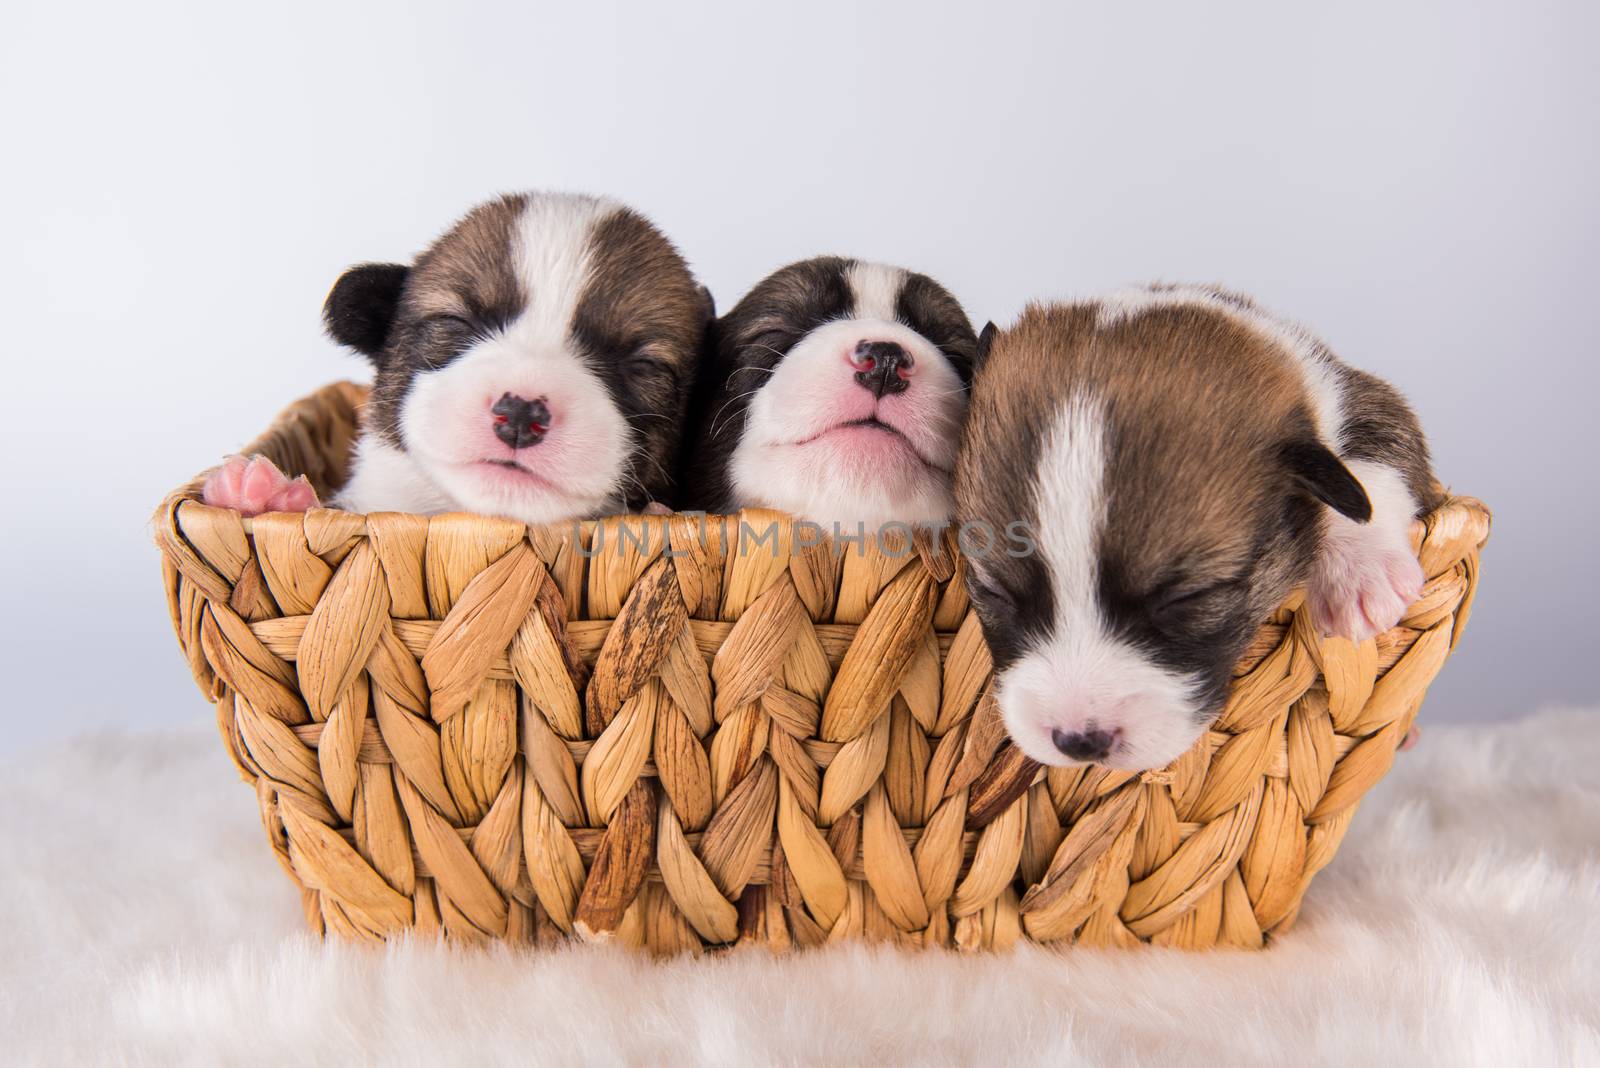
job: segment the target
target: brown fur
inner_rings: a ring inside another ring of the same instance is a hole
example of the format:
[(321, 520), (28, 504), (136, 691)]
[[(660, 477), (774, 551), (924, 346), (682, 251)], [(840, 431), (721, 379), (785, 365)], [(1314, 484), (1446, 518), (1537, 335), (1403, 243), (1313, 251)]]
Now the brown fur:
[(646, 456), (659, 459), (659, 468), (640, 476), (658, 500), (668, 499), (670, 472), (677, 467), (691, 390), (712, 308), (708, 293), (696, 283), (681, 255), (651, 223), (632, 210), (622, 209), (599, 223), (592, 238), (590, 281), (579, 302), (573, 331), (592, 354), (625, 354), (632, 364), (627, 386), (633, 409), (626, 412)]
[[(1418, 516), (1432, 512), (1443, 500), (1444, 491), (1433, 475), (1426, 439), (1418, 419), (1399, 391), (1388, 383), (1368, 373), (1345, 364), (1321, 341), (1291, 324), (1280, 324), (1301, 335), (1311, 353), (1332, 364), (1341, 380), (1343, 425), (1339, 428), (1334, 450), (1345, 460), (1368, 460), (1383, 463), (1401, 471), (1418, 506)], [(1275, 318), (1248, 296), (1210, 285), (1200, 289), (1214, 297), (1245, 312), (1271, 319)], [(1151, 286), (1154, 291), (1173, 291), (1180, 287), (1168, 285)]]
[(511, 257), (515, 230), (528, 198), (519, 194), (504, 196), (475, 207), (417, 258), (411, 270), (401, 311), (420, 317), (441, 314), (459, 314), (481, 318), (510, 320), (524, 310), (524, 298)]

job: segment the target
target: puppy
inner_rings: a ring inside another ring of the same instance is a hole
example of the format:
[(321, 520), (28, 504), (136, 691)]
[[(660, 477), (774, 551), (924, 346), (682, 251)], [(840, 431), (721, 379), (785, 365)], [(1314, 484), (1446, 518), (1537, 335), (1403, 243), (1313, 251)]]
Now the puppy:
[(762, 281), (712, 327), (709, 357), (695, 404), (696, 431), (685, 476), (685, 506), (720, 514), (754, 506), (778, 508), (822, 525), (854, 531), (892, 521), (923, 523), (947, 521), (952, 507), (950, 480), (971, 378), (976, 336), (958, 300), (930, 277), (893, 267), (830, 256), (789, 264)]
[[(376, 374), (347, 484), (336, 497), (337, 506), (355, 511), (479, 512), (538, 524), (636, 509), (669, 498), (694, 374), (712, 313), (709, 297), (670, 242), (645, 218), (615, 201), (591, 196), (533, 193), (502, 197), (475, 208), (409, 265), (369, 264), (353, 267), (336, 282), (323, 310), (329, 335), (372, 360)], [(204, 485), (205, 502), (246, 511), (309, 507), (316, 499), (302, 479), (293, 484), (264, 459), (239, 457), (220, 468)]]
[(1343, 364), (1317, 339), (1235, 294), (1208, 288), (1151, 286), (1097, 302), (1029, 307), (1009, 332), (984, 331), (970, 418), (956, 473), (957, 521), (999, 528), (1021, 519), (1030, 533), (1029, 544), (972, 558), (968, 586), (996, 665), (998, 702), (1011, 737), (1026, 754), (1046, 764), (1097, 763), (1126, 770), (1159, 767), (1178, 757), (1196, 741), (1228, 696), (1232, 670), (1260, 623), (1297, 584), (1305, 583), (1312, 619), (1323, 632), (1361, 640), (1392, 627), (1420, 591), (1424, 577), (1408, 542), (1411, 523), (1441, 501), (1418, 420), (1393, 387)]

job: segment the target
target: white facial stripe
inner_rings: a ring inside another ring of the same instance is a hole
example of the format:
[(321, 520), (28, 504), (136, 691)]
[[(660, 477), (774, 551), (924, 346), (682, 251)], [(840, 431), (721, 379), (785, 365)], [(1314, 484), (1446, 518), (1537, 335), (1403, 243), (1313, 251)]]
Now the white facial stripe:
[(1158, 289), (1134, 285), (1114, 292), (1098, 302), (1097, 326), (1104, 331), (1151, 309), (1191, 306), (1201, 307), (1222, 314), (1294, 356), (1305, 383), (1320, 437), (1337, 451), (1343, 425), (1342, 380), (1326, 346), (1305, 328), (1250, 304), (1240, 304), (1206, 287), (1188, 286)]
[(1161, 766), (1180, 755), (1201, 733), (1193, 713), (1197, 680), (1168, 671), (1108, 631), (1098, 603), (1099, 538), (1105, 519), (1106, 424), (1103, 407), (1096, 399), (1077, 392), (1067, 400), (1046, 437), (1035, 472), (1034, 495), (1038, 508), (1035, 540), (1054, 595), (1054, 614), (1048, 639), (1016, 660), (1000, 677), (997, 695), (1007, 729), (1022, 752), (1046, 764), (1067, 762), (1052, 740), (1052, 732), (1121, 731), (1121, 743), (1103, 762), (1130, 769)]
[(512, 251), (513, 262), (527, 302), (524, 311), (506, 332), (515, 333), (518, 344), (532, 351), (564, 349), (577, 307), (590, 278), (591, 236), (598, 223), (621, 208), (617, 202), (600, 197), (564, 195), (531, 197), (519, 221)]
[(1034, 478), (1041, 522), (1037, 543), (1051, 573), (1057, 613), (1057, 628), (1074, 632), (1097, 631), (1101, 628), (1095, 597), (1098, 535), (1105, 518), (1103, 479), (1106, 465), (1104, 413), (1100, 404), (1081, 393), (1072, 394), (1063, 408), (1045, 443)]
[(907, 276), (906, 270), (877, 263), (857, 262), (848, 269), (847, 281), (855, 297), (854, 318), (883, 320), (892, 322), (897, 320), (896, 310), (899, 295)]

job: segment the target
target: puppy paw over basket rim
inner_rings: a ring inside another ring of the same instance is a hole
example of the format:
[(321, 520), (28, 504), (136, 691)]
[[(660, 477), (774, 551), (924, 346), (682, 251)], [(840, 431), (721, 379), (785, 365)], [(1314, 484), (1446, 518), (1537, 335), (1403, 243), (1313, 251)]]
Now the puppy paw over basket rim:
[[(296, 885), (313, 928), (363, 940), (412, 931), (540, 945), (573, 935), (669, 954), (747, 942), (783, 948), (855, 938), (904, 944), (1003, 949), (1020, 939), (1107, 946), (1258, 947), (1293, 923), (1312, 876), (1331, 860), (1362, 796), (1385, 772), (1469, 614), (1491, 515), (1479, 501), (1453, 496), (1414, 531), (1428, 583), (1399, 626), (1363, 644), (1316, 636), (1296, 594), (1260, 628), (1220, 719), (1189, 753), (1156, 772), (1039, 768), (1008, 743), (987, 689), (991, 662), (962, 587), (962, 561), (923, 538), (902, 547), (803, 545), (783, 515), (745, 513), (781, 532), (770, 551), (734, 552), (695, 517), (629, 517), (543, 528), (478, 516), (359, 515), (333, 510), (244, 518), (198, 503), (198, 480), (170, 495), (155, 517), (169, 609), (196, 683), (215, 703), (225, 748), (256, 793), (269, 844)], [(364, 389), (340, 382), (295, 403), (250, 447), (326, 494), (343, 480)], [(737, 532), (737, 517), (705, 520), (712, 532)]]

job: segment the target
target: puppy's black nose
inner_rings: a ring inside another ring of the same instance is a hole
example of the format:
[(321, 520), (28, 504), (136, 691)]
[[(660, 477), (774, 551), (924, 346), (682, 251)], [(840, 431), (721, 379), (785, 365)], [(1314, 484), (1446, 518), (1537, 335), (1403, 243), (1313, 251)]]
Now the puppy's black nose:
[(914, 363), (913, 357), (897, 342), (861, 340), (850, 357), (852, 365), (857, 368), (854, 377), (859, 384), (880, 398), (887, 394), (903, 392), (909, 385), (908, 379)]
[(1083, 732), (1068, 732), (1058, 728), (1052, 730), (1052, 741), (1063, 754), (1074, 760), (1085, 762), (1097, 762), (1109, 755), (1116, 740), (1114, 733), (1096, 729)]
[(494, 433), (498, 439), (515, 449), (522, 449), (538, 443), (545, 435), (551, 423), (551, 413), (543, 399), (528, 400), (507, 392), (492, 406), (491, 411)]

